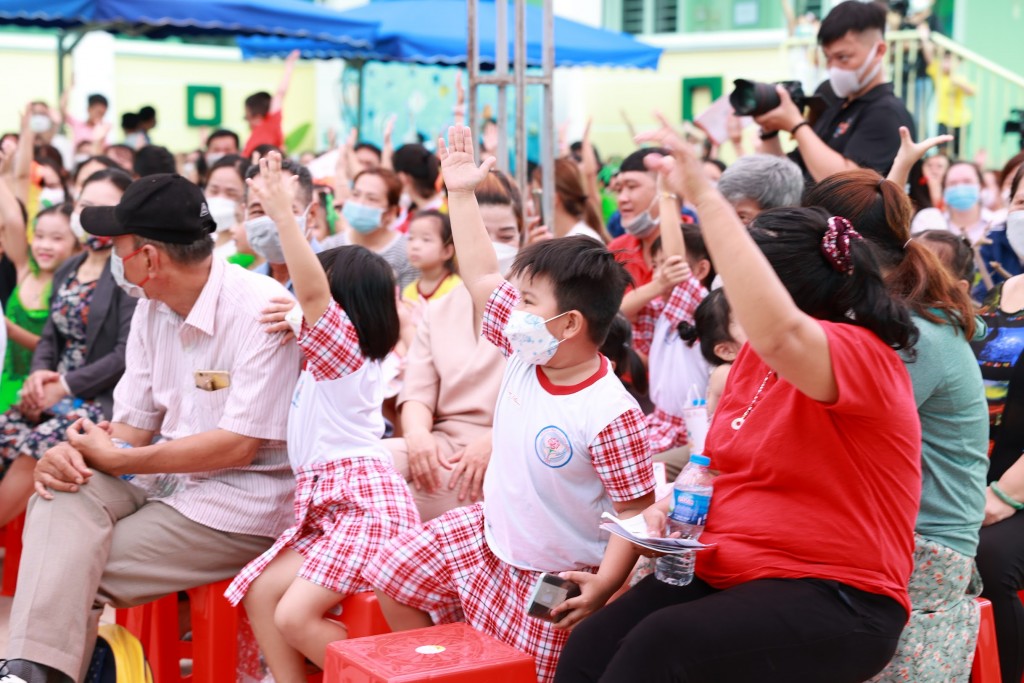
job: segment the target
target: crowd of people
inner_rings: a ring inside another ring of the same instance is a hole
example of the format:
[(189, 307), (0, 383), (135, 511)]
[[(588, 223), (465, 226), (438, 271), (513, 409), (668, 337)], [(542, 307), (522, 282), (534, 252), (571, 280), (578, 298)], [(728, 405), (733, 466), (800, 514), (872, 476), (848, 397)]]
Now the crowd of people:
[[(349, 135), (329, 161), (289, 158), (282, 149), (281, 110), (295, 56), (275, 94), (257, 93), (245, 101), (249, 138), (218, 129), (200, 152), (181, 159), (145, 139), (156, 112), (126, 115), (126, 144), (109, 144), (104, 99), (90, 96), (88, 121), (62, 117), (75, 136), (73, 164), (52, 144), (60, 116), (38, 101), (26, 108), (21, 130), (0, 139), (0, 297), (6, 317), (4, 369), (0, 386), (0, 526), (27, 512), (22, 559), (0, 682), (63, 683), (84, 679), (103, 608), (136, 606), (196, 586), (231, 580), (226, 597), (246, 610), (270, 681), (301, 682), (347, 630), (331, 616), (346, 596), (373, 590), (393, 631), (460, 620), (533, 656), (539, 681), (967, 681), (978, 633), (977, 595), (992, 600), (1003, 682), (1019, 682), (1024, 669), (1024, 424), (1024, 153), (993, 173), (957, 155), (954, 134), (913, 141), (914, 121), (886, 78), (885, 7), (847, 0), (815, 26), (828, 69), (824, 111), (809, 119), (780, 86), (778, 107), (757, 117), (758, 148), (727, 165), (662, 118), (618, 164), (602, 164), (587, 133), (548, 168), (531, 169), (528, 188), (495, 167), (495, 125), (479, 139), (457, 119), (433, 150), (421, 144), (374, 146)], [(671, 497), (660, 496), (688, 461), (694, 432), (705, 433), (715, 489), (692, 582), (678, 587), (650, 574), (654, 552), (600, 529), (602, 515), (641, 516), (650, 535), (664, 536)], [(529, 615), (534, 589), (543, 574), (555, 574), (580, 588), (542, 620)], [(554, 214), (538, 216), (542, 174), (554, 173)], [(711, 425), (688, 423), (687, 407), (706, 403)]]

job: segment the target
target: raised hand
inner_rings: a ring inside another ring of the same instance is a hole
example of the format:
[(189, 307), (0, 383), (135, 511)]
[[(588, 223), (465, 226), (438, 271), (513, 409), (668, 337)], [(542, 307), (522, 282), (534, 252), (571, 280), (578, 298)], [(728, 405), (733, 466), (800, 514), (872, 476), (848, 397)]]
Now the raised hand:
[(670, 186), (676, 193), (686, 197), (690, 201), (696, 203), (702, 195), (716, 192), (705, 172), (698, 153), (691, 144), (684, 140), (662, 114), (656, 113), (656, 117), (663, 126), (658, 130), (641, 134), (636, 137), (637, 142), (652, 142), (671, 151), (674, 158), (674, 168), (668, 171), (667, 183), (676, 183)]
[(909, 173), (914, 164), (918, 161), (932, 148), (953, 141), (953, 135), (941, 135), (928, 138), (919, 142), (914, 141), (907, 127), (901, 125), (899, 132), (901, 142), (899, 150), (895, 158), (887, 179), (895, 183), (901, 188), (906, 184)]
[(472, 133), (467, 126), (451, 126), (448, 131), (448, 144), (442, 137), (438, 141), (438, 155), (441, 160), (441, 169), (445, 185), (449, 193), (472, 193), (496, 164), (496, 160), (492, 155), (476, 166)]
[(292, 208), (295, 192), (295, 186), (298, 180), (298, 176), (291, 176), (287, 179), (283, 178), (281, 171), (281, 155), (277, 152), (270, 152), (267, 156), (258, 161), (260, 172), (258, 178), (247, 179), (247, 183), (250, 189), (257, 197), (265, 213), (279, 225), (282, 218), (292, 216)]

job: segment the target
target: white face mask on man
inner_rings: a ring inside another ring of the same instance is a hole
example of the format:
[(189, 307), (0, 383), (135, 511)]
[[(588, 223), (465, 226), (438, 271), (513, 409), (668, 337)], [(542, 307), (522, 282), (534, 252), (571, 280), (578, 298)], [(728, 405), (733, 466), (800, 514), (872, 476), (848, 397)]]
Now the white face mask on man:
[(876, 78), (882, 67), (882, 60), (875, 61), (879, 51), (879, 44), (876, 43), (868, 55), (864, 63), (858, 69), (850, 70), (839, 67), (830, 67), (828, 70), (830, 83), (835, 94), (840, 98), (846, 98), (864, 89), (870, 82)]
[[(264, 215), (244, 222), (246, 237), (250, 247), (255, 253), (269, 263), (282, 264), (286, 261), (277, 226), (269, 216)], [(301, 231), (306, 234), (306, 223), (309, 207), (302, 214), (294, 217)]]

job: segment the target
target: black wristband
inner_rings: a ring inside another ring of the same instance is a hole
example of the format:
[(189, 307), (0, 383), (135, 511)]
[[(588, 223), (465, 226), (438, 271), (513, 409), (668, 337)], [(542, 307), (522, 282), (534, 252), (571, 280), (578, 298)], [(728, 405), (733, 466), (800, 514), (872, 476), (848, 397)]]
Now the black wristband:
[(810, 125), (808, 121), (804, 120), (795, 126), (789, 131), (791, 136), (795, 136), (796, 133), (801, 127)]
[(762, 131), (759, 136), (762, 141), (764, 141), (776, 138), (779, 134), (778, 130), (768, 132)]

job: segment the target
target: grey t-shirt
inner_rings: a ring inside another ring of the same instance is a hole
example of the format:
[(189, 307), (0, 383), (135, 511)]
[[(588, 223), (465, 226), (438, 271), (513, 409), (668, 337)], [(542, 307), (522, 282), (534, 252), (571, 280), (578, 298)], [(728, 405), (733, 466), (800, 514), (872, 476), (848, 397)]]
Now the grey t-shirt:
[(920, 335), (914, 350), (916, 357), (910, 360), (907, 353), (902, 354), (912, 382), (922, 428), (922, 498), (915, 531), (925, 537), (970, 557), (976, 554), (979, 530), (984, 516), (989, 419), (981, 373), (971, 348), (960, 329), (949, 324), (938, 324), (913, 316)]
[[(409, 263), (407, 255), (407, 238), (405, 234), (398, 233), (396, 238), (381, 251), (376, 252), (390, 264), (394, 270), (398, 286), (400, 289), (419, 278), (420, 274), (418, 270)], [(342, 232), (324, 239), (323, 246), (325, 250), (336, 247), (350, 244), (346, 234)]]

